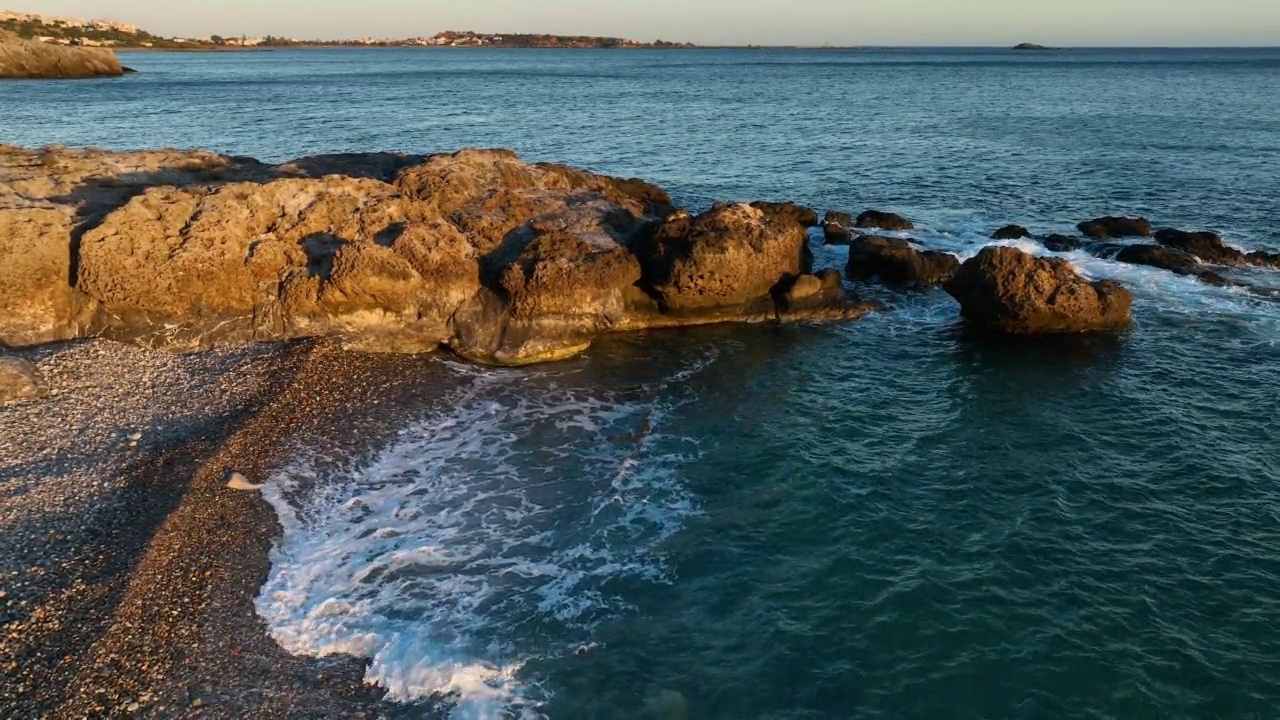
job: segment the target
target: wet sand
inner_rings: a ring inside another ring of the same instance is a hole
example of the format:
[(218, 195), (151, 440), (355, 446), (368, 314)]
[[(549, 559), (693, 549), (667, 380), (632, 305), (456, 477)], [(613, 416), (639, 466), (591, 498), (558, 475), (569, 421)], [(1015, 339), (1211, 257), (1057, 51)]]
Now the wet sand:
[[(0, 408), (0, 717), (256, 717), (386, 717), (394, 712), (377, 689), (363, 685), (364, 661), (355, 658), (305, 659), (287, 655), (270, 637), (252, 605), (270, 569), (268, 553), (280, 530), (275, 514), (259, 493), (227, 489), (227, 474), (234, 470), (259, 483), (300, 444), (349, 445), (353, 451), (394, 431), (397, 410), (382, 408), (387, 398), (431, 393), (433, 357), (354, 354), (320, 342), (177, 356), (95, 341), (23, 353), (37, 362), (52, 392), (43, 399)], [(133, 449), (129, 437), (143, 433)]]

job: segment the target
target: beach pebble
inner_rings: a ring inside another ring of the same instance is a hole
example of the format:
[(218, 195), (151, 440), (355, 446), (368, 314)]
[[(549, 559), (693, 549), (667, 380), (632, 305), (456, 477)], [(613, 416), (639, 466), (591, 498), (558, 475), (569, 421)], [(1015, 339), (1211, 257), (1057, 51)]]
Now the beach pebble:
[(257, 491), (262, 489), (265, 485), (251, 483), (244, 475), (238, 472), (232, 472), (228, 478), (227, 487), (234, 490), (243, 491)]
[(142, 437), (142, 433), (136, 431), (128, 435), (128, 441), (135, 442), (140, 441)]

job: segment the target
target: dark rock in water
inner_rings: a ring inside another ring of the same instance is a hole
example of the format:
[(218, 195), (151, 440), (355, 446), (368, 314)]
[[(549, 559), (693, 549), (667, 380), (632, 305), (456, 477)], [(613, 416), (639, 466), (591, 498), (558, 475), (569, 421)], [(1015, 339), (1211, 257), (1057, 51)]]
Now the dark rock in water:
[(1111, 281), (1090, 282), (1079, 276), (1067, 261), (1059, 258), (1038, 258), (1012, 247), (986, 247), (975, 257), (965, 262), (945, 287), (948, 292), (960, 302), (962, 315), (970, 325), (980, 330), (1010, 334), (1040, 334), (1069, 333), (1120, 328), (1129, 325), (1132, 296), (1126, 289)]
[(869, 210), (859, 215), (854, 223), (857, 228), (890, 230), (895, 231), (902, 231), (915, 229), (913, 223), (898, 214)]
[(764, 212), (791, 220), (806, 228), (819, 226), (818, 213), (812, 209), (789, 202), (778, 203), (772, 202), (757, 201), (750, 204), (751, 206), (764, 211)]
[(1055, 49), (1050, 47), (1032, 43), (1022, 43), (1013, 47), (1012, 50), (1023, 51), (1042, 51)]
[(1225, 245), (1218, 234), (1209, 231), (1189, 232), (1173, 229), (1162, 229), (1154, 236), (1161, 245), (1177, 249), (1195, 256), (1205, 263), (1230, 266), (1240, 266), (1247, 263), (1245, 254), (1238, 250)]
[(846, 228), (854, 228), (854, 218), (850, 213), (832, 210), (827, 212), (824, 217), (822, 223), (824, 225), (836, 224)]
[(1261, 267), (1268, 267), (1280, 269), (1280, 253), (1275, 253), (1263, 251), (1255, 251), (1250, 253), (1246, 256), (1246, 260), (1249, 264)]
[(1031, 233), (1024, 227), (1017, 225), (1008, 225), (997, 230), (992, 234), (991, 238), (995, 240), (1015, 240), (1032, 237)]
[(887, 284), (923, 288), (935, 287), (947, 281), (960, 266), (958, 259), (951, 254), (928, 250), (924, 251), (918, 250), (907, 240), (877, 236), (861, 236), (851, 243), (848, 264), (846, 270), (849, 277), (855, 280), (868, 280), (875, 277)]
[(1153, 233), (1152, 225), (1146, 218), (1109, 217), (1103, 217), (1078, 224), (1078, 229), (1087, 237), (1096, 238), (1150, 237)]
[(849, 213), (828, 210), (821, 224), (824, 232), (824, 243), (830, 245), (848, 245), (854, 236), (851, 230), (854, 221)]
[(830, 245), (847, 245), (851, 243), (853, 238), (852, 232), (841, 225), (832, 223), (824, 226), (824, 243)]
[(137, 74), (138, 72), (137, 70), (127, 66), (122, 66), (122, 74)]
[(1084, 240), (1076, 237), (1058, 234), (1051, 234), (1043, 239), (1042, 243), (1046, 249), (1055, 252), (1069, 252), (1083, 248), (1086, 244)]
[(1113, 257), (1116, 261), (1165, 269), (1181, 274), (1191, 274), (1197, 271), (1200, 264), (1195, 257), (1178, 249), (1159, 245), (1140, 244), (1125, 246)]
[(18, 358), (12, 357), (0, 356), (0, 405), (21, 400), (34, 398), (43, 394), (43, 388), (34, 364)]
[(1226, 278), (1217, 272), (1207, 270), (1199, 273), (1196, 278), (1205, 283), (1216, 286), (1230, 286), (1234, 284)]

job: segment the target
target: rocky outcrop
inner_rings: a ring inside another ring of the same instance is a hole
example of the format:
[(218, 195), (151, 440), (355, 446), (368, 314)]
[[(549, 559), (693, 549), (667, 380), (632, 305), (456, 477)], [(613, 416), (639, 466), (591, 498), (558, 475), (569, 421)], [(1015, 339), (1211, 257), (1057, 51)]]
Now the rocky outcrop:
[(1014, 248), (989, 246), (965, 263), (944, 287), (961, 304), (961, 312), (967, 323), (978, 330), (1009, 334), (1051, 334), (1113, 329), (1127, 326), (1130, 321), (1131, 293), (1112, 281), (1090, 282), (1079, 276), (1067, 261), (1059, 258), (1038, 258)]
[(1087, 237), (1098, 239), (1134, 237), (1150, 237), (1154, 234), (1151, 222), (1144, 218), (1113, 217), (1109, 216), (1080, 223), (1077, 228)]
[(750, 307), (767, 297), (780, 282), (811, 271), (813, 261), (805, 228), (794, 220), (747, 205), (728, 205), (715, 208), (696, 217), (683, 213), (670, 217), (637, 247), (644, 270), (643, 286), (657, 301), (663, 313), (680, 316), (725, 312), (750, 311)]
[(871, 229), (877, 229), (895, 231), (906, 231), (914, 229), (914, 224), (909, 220), (898, 214), (873, 210), (868, 210), (857, 217), (855, 224), (856, 228)]
[(39, 397), (43, 392), (43, 387), (34, 364), (22, 359), (0, 355), (0, 406), (12, 402)]
[(877, 236), (860, 236), (850, 246), (849, 258), (846, 270), (849, 277), (855, 280), (867, 280), (878, 277), (881, 282), (893, 285), (921, 288), (935, 287), (946, 282), (961, 265), (955, 255), (931, 250), (919, 250), (906, 240)]
[(1046, 51), (1054, 49), (1050, 47), (1032, 43), (1021, 43), (1011, 48), (1016, 51)]
[(991, 239), (998, 240), (1015, 240), (1032, 237), (1031, 232), (1024, 227), (1017, 225), (1007, 225), (997, 230), (992, 234)]
[(124, 74), (124, 70), (114, 52), (104, 48), (62, 46), (22, 39), (0, 29), (0, 79), (39, 79), (84, 78), (107, 76), (114, 77)]
[(816, 214), (791, 204), (720, 205), (696, 217), (674, 209), (666, 192), (645, 182), (602, 176), (559, 165), (524, 163), (509, 151), (469, 151), (428, 157), (388, 154), (320, 156), (274, 166), (206, 153), (113, 153), (51, 149), (36, 152), (0, 146), (0, 252), (14, 259), (0, 269), (0, 344), (20, 346), (76, 337), (100, 336), (187, 351), (232, 342), (338, 336), (351, 346), (380, 351), (425, 351), (444, 345), (475, 361), (513, 365), (564, 358), (579, 352), (601, 333), (673, 325), (855, 317), (870, 310), (813, 270), (806, 223), (816, 223)]

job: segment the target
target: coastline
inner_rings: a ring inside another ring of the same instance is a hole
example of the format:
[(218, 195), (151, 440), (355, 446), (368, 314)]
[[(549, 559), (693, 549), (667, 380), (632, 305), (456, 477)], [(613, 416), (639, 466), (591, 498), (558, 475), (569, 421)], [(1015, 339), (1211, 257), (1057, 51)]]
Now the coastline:
[[(0, 715), (56, 717), (379, 717), (387, 711), (379, 690), (363, 685), (364, 660), (349, 658), (308, 659), (290, 656), (272, 640), (253, 604), (270, 568), (269, 550), (281, 531), (274, 512), (258, 492), (238, 492), (225, 487), (228, 470), (264, 479), (304, 434), (308, 443), (376, 442), (384, 434), (375, 430), (348, 439), (347, 424), (378, 411), (376, 399), (430, 378), (431, 357), (359, 354), (312, 341), (269, 347), (254, 346), (211, 355), (179, 356), (99, 340), (25, 352), (54, 382), (52, 397), (6, 408), (0, 419), (6, 462), (0, 468), (5, 548), (0, 665), (4, 679)], [(101, 412), (137, 390), (160, 426), (147, 430), (134, 451), (122, 439), (133, 425), (117, 426)], [(69, 427), (103, 425), (101, 437), (67, 441), (51, 459), (44, 440)], [(50, 493), (84, 504), (80, 526), (69, 528)], [(102, 375), (102, 367), (132, 369), (133, 374)], [(391, 427), (384, 411), (366, 426)], [(208, 399), (199, 411), (188, 408), (192, 396)]]

